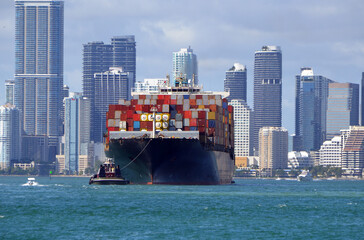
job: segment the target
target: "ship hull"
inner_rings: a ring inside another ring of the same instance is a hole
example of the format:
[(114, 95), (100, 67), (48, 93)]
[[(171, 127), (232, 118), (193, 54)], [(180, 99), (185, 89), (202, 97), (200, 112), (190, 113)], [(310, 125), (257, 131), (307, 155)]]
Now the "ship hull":
[(213, 149), (207, 150), (203, 147), (198, 139), (184, 139), (146, 138), (136, 139), (122, 139), (110, 141), (109, 148), (106, 152), (106, 156), (114, 158), (116, 164), (120, 166), (122, 175), (132, 183), (141, 184), (161, 184), (184, 185), (206, 185), (231, 184), (234, 168), (234, 161), (231, 151), (220, 151)]

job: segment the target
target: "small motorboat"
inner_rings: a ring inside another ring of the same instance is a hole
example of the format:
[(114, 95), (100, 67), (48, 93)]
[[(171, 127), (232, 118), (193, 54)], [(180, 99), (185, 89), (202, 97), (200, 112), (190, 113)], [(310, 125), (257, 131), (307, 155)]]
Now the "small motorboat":
[(121, 173), (119, 165), (115, 166), (115, 164), (112, 159), (108, 158), (104, 163), (104, 164), (100, 166), (98, 173), (92, 176), (89, 181), (89, 184), (106, 185), (125, 185), (130, 184), (130, 180), (125, 180), (121, 175)]
[(37, 184), (39, 183), (35, 182), (35, 178), (28, 178), (28, 179), (27, 183), (23, 184), (23, 186), (34, 186), (39, 185)]
[(301, 174), (297, 176), (297, 180), (300, 181), (312, 181), (313, 179), (312, 180), (312, 176), (309, 171), (310, 170), (302, 170)]

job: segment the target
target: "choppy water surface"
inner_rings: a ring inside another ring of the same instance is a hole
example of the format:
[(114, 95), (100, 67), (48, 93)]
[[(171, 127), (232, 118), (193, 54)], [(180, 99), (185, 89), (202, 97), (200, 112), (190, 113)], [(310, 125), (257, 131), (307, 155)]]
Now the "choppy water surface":
[(308, 182), (265, 180), (236, 180), (236, 184), (221, 186), (169, 186), (147, 185), (105, 186), (88, 185), (88, 178), (37, 178), (38, 186), (21, 186), (27, 181), (27, 177), (0, 177), (0, 239), (364, 239), (364, 181), (318, 181)]

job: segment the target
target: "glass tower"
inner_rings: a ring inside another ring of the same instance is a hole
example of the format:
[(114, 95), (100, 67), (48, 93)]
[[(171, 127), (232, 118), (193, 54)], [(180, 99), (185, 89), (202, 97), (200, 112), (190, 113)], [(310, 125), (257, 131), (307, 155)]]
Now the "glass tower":
[(182, 76), (183, 77), (192, 84), (193, 80), (195, 85), (198, 85), (198, 71), (197, 58), (192, 49), (189, 46), (188, 50), (187, 48), (183, 48), (178, 52), (173, 52), (173, 83), (175, 82), (177, 78)]
[(24, 132), (29, 135), (39, 135), (58, 136), (62, 134), (61, 120), (62, 102), (63, 72), (63, 50), (64, 28), (64, 2), (61, 0), (15, 0), (16, 15), (15, 32), (15, 97), (14, 102), (17, 107), (22, 113)]
[(327, 112), (327, 122), (326, 126), (327, 128), (326, 139), (329, 140), (335, 136), (341, 134), (340, 130), (349, 128), (349, 126), (359, 125), (359, 84), (349, 83), (329, 83), (328, 107)]
[(5, 82), (6, 98), (6, 103), (10, 103), (10, 104), (14, 105), (14, 97), (15, 81), (13, 80), (6, 80)]
[(329, 83), (334, 81), (319, 75), (314, 75), (312, 68), (301, 68), (301, 74), (296, 76), (296, 98), (296, 130), (294, 151), (315, 151), (319, 150), (321, 145), (326, 139), (326, 114), (328, 103), (328, 87)]
[(79, 161), (79, 155), (87, 155), (88, 151), (88, 145), (90, 141), (90, 101), (88, 98), (80, 96), (75, 96), (73, 97), (65, 98), (65, 164), (65, 169), (69, 171), (71, 174), (76, 173), (79, 171), (78, 165)]
[(255, 52), (254, 73), (254, 140), (253, 145), (257, 153), (259, 149), (259, 129), (266, 126), (281, 127), (282, 111), (282, 55), (280, 47), (276, 46), (263, 46), (261, 50)]
[(103, 142), (103, 134), (106, 130), (106, 114), (109, 108), (109, 104), (118, 104), (119, 99), (130, 99), (131, 97), (130, 85), (134, 84), (133, 83), (133, 74), (129, 72), (125, 72), (120, 68), (113, 67), (109, 69), (111, 70), (101, 73), (96, 73), (94, 77), (95, 79), (95, 99), (98, 99), (95, 102), (95, 106), (94, 125), (91, 127), (94, 128), (95, 138), (95, 142)]
[(245, 66), (239, 63), (234, 63), (233, 67), (226, 71), (226, 77), (224, 81), (224, 91), (229, 91), (230, 95), (228, 97), (229, 102), (233, 99), (239, 99), (243, 100), (247, 103), (247, 71)]
[(108, 67), (122, 67), (124, 72), (128, 72), (133, 73), (133, 81), (132, 86), (134, 86), (136, 79), (136, 46), (135, 37), (132, 35), (127, 35), (125, 36), (121, 36), (113, 37), (111, 40), (111, 44), (113, 47), (113, 65)]

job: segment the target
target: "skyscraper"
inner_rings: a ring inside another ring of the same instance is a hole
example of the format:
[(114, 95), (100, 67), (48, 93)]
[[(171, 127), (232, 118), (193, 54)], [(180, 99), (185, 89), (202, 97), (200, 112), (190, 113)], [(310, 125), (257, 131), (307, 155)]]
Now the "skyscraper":
[(226, 77), (224, 81), (224, 91), (229, 91), (230, 95), (228, 97), (229, 102), (233, 99), (239, 99), (243, 100), (247, 103), (247, 71), (245, 66), (239, 63), (234, 63), (233, 67), (226, 71)]
[(264, 127), (260, 129), (259, 136), (259, 156), (260, 162), (259, 166), (261, 170), (266, 169), (282, 169), (287, 168), (288, 160), (288, 132), (285, 128), (279, 127)]
[(235, 158), (240, 157), (246, 157), (252, 155), (252, 130), (251, 126), (252, 120), (252, 112), (250, 108), (244, 100), (238, 99), (234, 99), (230, 101), (229, 105), (232, 105), (234, 108), (234, 150)]
[(294, 144), (294, 150), (297, 151), (308, 151), (307, 152), (319, 150), (321, 145), (326, 139), (326, 116), (328, 97), (329, 92), (328, 87), (329, 83), (334, 81), (319, 75), (314, 75), (312, 68), (301, 68), (301, 74), (296, 76), (296, 101), (296, 128)]
[(329, 83), (328, 106), (327, 111), (326, 138), (327, 140), (332, 139), (335, 135), (339, 135), (341, 134), (340, 130), (349, 128), (349, 126), (359, 125), (359, 84), (349, 83)]
[(123, 71), (133, 73), (133, 80), (132, 87), (134, 86), (136, 79), (136, 46), (135, 37), (132, 35), (128, 35), (124, 36), (120, 36), (114, 37), (111, 40), (111, 44), (113, 47), (113, 65), (108, 67), (122, 67)]
[[(83, 96), (88, 98), (91, 103), (91, 126), (94, 126), (95, 110), (95, 87), (94, 74), (107, 71), (109, 67), (113, 66), (113, 46), (110, 44), (105, 44), (102, 42), (91, 42), (83, 45)], [(90, 134), (91, 140), (95, 141), (97, 137), (98, 140), (100, 138), (95, 135), (94, 127), (91, 127)]]
[(6, 80), (5, 83), (6, 99), (6, 103), (10, 103), (10, 104), (14, 105), (14, 95), (15, 85), (15, 81), (13, 80)]
[(95, 95), (95, 73), (103, 73), (107, 71), (112, 67), (122, 68), (124, 72), (130, 72), (133, 76), (132, 82), (121, 87), (127, 87), (129, 88), (122, 91), (129, 91), (134, 87), (136, 70), (136, 46), (135, 37), (131, 35), (132, 36), (125, 36), (113, 37), (111, 40), (111, 44), (105, 44), (102, 42), (91, 42), (87, 44), (84, 44), (83, 55), (83, 90), (84, 96), (90, 99), (91, 103), (91, 140), (97, 142), (102, 142), (102, 137), (100, 140), (100, 130), (95, 130), (100, 128), (99, 123), (95, 122), (99, 117), (95, 111), (96, 107), (96, 103), (100, 100)]
[(21, 111), (23, 120), (25, 133), (29, 135), (39, 135), (58, 136), (62, 133), (61, 120), (62, 103), (63, 71), (63, 50), (64, 28), (64, 4), (63, 0), (15, 0), (16, 15), (15, 32), (15, 59), (16, 63), (15, 68), (15, 105)]
[(79, 161), (80, 155), (88, 155), (88, 145), (90, 142), (90, 108), (91, 106), (90, 101), (88, 98), (80, 96), (73, 96), (65, 99), (65, 152), (65, 169), (72, 173), (77, 173), (79, 170)]
[(173, 77), (172, 82), (175, 82), (177, 77), (181, 76), (185, 78), (190, 82), (194, 81), (194, 84), (197, 85), (198, 83), (198, 69), (197, 58), (192, 49), (189, 46), (188, 50), (187, 48), (183, 48), (178, 52), (173, 52)]
[(266, 126), (281, 127), (282, 111), (282, 55), (280, 47), (276, 46), (263, 46), (261, 50), (255, 52), (254, 73), (254, 139), (253, 146), (257, 152), (259, 148), (259, 136), (258, 136), (260, 128)]
[(0, 106), (0, 169), (4, 169), (10, 166), (11, 161), (16, 160), (20, 160), (21, 156), (21, 125), (20, 112), (15, 106), (8, 103), (7, 105)]
[(95, 142), (102, 142), (103, 138), (103, 134), (106, 129), (106, 114), (109, 108), (109, 104), (118, 104), (118, 99), (130, 99), (131, 97), (130, 87), (133, 83), (133, 73), (128, 72), (124, 72), (122, 68), (113, 67), (109, 69), (111, 70), (101, 73), (96, 73), (94, 77), (95, 79), (95, 97), (97, 100), (95, 103), (95, 109), (94, 124), (93, 126), (95, 134)]
[(342, 156), (342, 169), (345, 171), (344, 174), (357, 176), (362, 178), (362, 174), (364, 166), (364, 126), (350, 126), (348, 130), (342, 132), (343, 145)]

